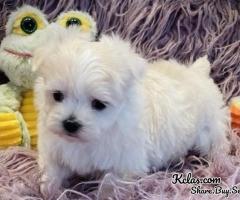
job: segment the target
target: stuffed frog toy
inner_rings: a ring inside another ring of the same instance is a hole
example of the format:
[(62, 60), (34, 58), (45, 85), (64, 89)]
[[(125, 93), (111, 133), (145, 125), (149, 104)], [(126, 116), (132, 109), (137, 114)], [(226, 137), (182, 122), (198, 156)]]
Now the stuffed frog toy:
[(9, 18), (6, 25), (6, 37), (2, 40), (0, 48), (0, 70), (3, 71), (8, 78), (9, 82), (0, 86), (0, 148), (16, 145), (22, 145), (28, 147), (32, 146), (35, 147), (37, 139), (36, 126), (36, 119), (37, 117), (35, 109), (33, 105), (33, 95), (32, 90), (35, 76), (31, 71), (31, 59), (33, 51), (41, 42), (41, 32), (49, 25), (43, 13), (37, 9), (27, 5), (20, 8), (16, 11), (10, 14)]
[[(44, 35), (44, 31), (46, 31), (49, 24), (46, 18), (42, 12), (36, 8), (26, 5), (25, 5), (10, 14), (10, 15), (6, 25), (6, 37), (2, 40), (0, 48), (0, 71), (4, 72), (9, 80), (8, 83), (0, 85), (0, 148), (19, 145), (35, 149), (37, 144), (37, 113), (34, 106), (34, 101), (33, 88), (36, 75), (32, 70), (31, 60), (34, 51), (43, 41), (47, 39)], [(60, 14), (55, 23), (65, 28), (72, 26), (77, 26), (80, 33), (87, 33), (90, 40), (95, 40), (96, 34), (96, 23), (88, 13), (77, 11), (70, 11), (65, 13)]]

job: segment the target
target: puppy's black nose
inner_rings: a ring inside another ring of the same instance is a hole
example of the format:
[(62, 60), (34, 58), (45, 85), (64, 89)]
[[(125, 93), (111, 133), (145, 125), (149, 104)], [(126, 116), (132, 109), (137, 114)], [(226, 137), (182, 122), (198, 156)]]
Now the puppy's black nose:
[(72, 116), (67, 119), (63, 121), (63, 126), (66, 131), (70, 133), (76, 133), (82, 126), (76, 119), (76, 118)]

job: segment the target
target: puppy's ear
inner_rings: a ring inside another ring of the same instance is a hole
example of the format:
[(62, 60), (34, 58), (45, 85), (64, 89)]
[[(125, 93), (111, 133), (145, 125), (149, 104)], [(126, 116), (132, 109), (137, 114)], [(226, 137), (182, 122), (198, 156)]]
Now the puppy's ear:
[(31, 59), (32, 65), (32, 71), (38, 76), (45, 78), (52, 74), (52, 73), (54, 69), (53, 64), (53, 60), (56, 59), (54, 55), (52, 55), (53, 50), (50, 50), (53, 48), (50, 46), (45, 45), (43, 46), (38, 48), (34, 51), (32, 61)]
[(118, 36), (114, 35), (110, 36), (104, 36), (101, 38), (101, 42), (107, 47), (108, 47), (109, 54), (111, 54), (113, 59), (117, 61), (116, 66), (118, 69), (116, 70), (122, 71), (126, 74), (129, 74), (129, 79), (137, 79), (142, 78), (147, 66), (147, 62), (140, 54), (136, 53), (135, 49), (131, 46), (131, 43), (122, 39)]
[(142, 78), (145, 73), (145, 72), (147, 65), (147, 61), (144, 59), (138, 54), (134, 52), (133, 51), (132, 58), (129, 58), (130, 62), (129, 60), (129, 66), (131, 70), (132, 75), (137, 79)]
[[(32, 71), (38, 74), (39, 75), (43, 76), (45, 72), (49, 73), (51, 71), (45, 67), (46, 63), (50, 67), (50, 63), (53, 58), (53, 57), (52, 53), (57, 52), (58, 48), (60, 48), (62, 42), (68, 38), (69, 34), (67, 30), (66, 30), (62, 27), (56, 24), (51, 24), (41, 33), (42, 35), (42, 43), (38, 48), (37, 47), (33, 53), (32, 64)], [(78, 34), (76, 31), (72, 30), (72, 35), (76, 35)]]
[(38, 48), (34, 51), (32, 61), (32, 71), (38, 74), (38, 75), (41, 74), (43, 65), (44, 65), (44, 57), (46, 56), (44, 52), (46, 52), (43, 47), (39, 47), (41, 48)]

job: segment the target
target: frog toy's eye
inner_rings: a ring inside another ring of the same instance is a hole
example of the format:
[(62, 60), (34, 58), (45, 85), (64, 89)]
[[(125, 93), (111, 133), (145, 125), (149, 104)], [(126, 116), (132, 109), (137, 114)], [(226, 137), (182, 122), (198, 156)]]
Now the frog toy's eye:
[(72, 26), (76, 25), (74, 26), (81, 26), (82, 24), (82, 23), (79, 18), (71, 17), (73, 18), (69, 18), (66, 22), (66, 27)]
[(56, 23), (66, 28), (71, 27), (79, 27), (79, 30), (84, 32), (88, 32), (92, 34), (92, 36), (95, 36), (96, 34), (96, 23), (94, 20), (88, 13), (80, 11), (69, 11), (65, 13), (62, 13), (57, 19)]
[(46, 27), (48, 23), (45, 17), (41, 11), (33, 7), (24, 5), (26, 6), (24, 6), (20, 8), (16, 11), (11, 14), (7, 23), (6, 35), (7, 34), (11, 34), (22, 35), (24, 36), (33, 34), (36, 31), (42, 29)]
[(33, 17), (27, 16), (25, 17), (21, 20), (21, 27), (22, 31), (26, 33), (27, 34), (31, 34), (35, 32), (37, 30), (38, 26), (37, 22), (36, 21)]

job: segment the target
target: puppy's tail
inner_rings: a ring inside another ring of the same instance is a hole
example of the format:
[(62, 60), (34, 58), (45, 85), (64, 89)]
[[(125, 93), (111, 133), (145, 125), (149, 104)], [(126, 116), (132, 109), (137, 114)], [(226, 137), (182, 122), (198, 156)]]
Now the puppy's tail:
[(210, 63), (207, 57), (208, 56), (203, 56), (205, 57), (201, 57), (196, 60), (190, 67), (190, 68), (200, 75), (209, 76), (211, 67)]

